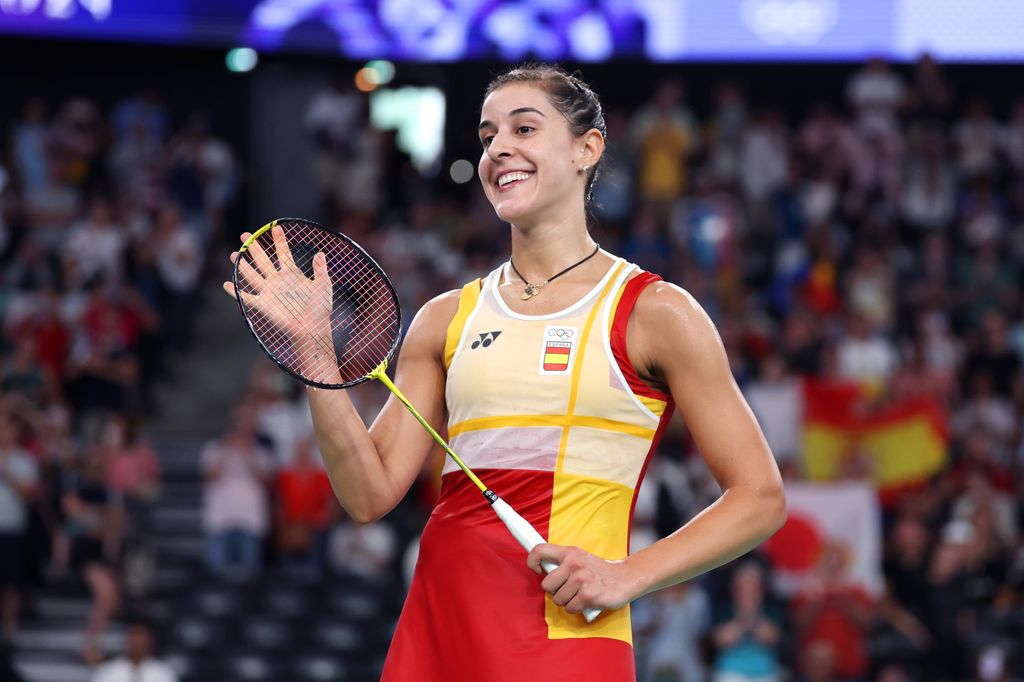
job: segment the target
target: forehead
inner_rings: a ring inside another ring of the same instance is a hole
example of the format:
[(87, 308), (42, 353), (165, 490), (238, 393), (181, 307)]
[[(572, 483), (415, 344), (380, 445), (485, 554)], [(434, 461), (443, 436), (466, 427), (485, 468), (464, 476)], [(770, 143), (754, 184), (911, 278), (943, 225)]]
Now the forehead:
[(538, 110), (546, 116), (550, 117), (558, 113), (552, 105), (547, 93), (536, 84), (524, 83), (512, 83), (500, 87), (489, 95), (485, 100), (481, 109), (481, 119), (495, 122), (505, 117), (512, 111), (522, 108), (533, 108)]

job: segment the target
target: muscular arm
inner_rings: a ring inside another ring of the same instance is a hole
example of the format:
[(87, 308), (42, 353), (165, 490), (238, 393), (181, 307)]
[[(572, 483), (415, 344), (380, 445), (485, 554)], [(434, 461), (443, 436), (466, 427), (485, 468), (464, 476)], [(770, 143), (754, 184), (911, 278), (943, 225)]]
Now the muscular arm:
[(742, 555), (772, 535), (785, 522), (785, 498), (779, 470), (754, 417), (733, 378), (722, 342), (710, 318), (690, 295), (669, 283), (656, 283), (641, 293), (627, 330), (631, 361), (642, 374), (667, 385), (706, 463), (723, 492), (720, 498), (676, 532), (625, 560), (637, 582), (633, 598), (688, 579)]
[[(392, 394), (369, 430), (356, 411), (345, 391), (307, 389), (317, 439), (334, 492), (342, 505), (351, 516), (361, 522), (373, 521), (387, 513), (401, 500), (415, 479), (431, 449), (433, 439)], [(444, 294), (427, 303), (416, 316), (405, 338), (399, 357), (395, 384), (435, 429), (440, 429), (445, 417), (443, 352), (447, 328), (458, 307), (458, 291)]]

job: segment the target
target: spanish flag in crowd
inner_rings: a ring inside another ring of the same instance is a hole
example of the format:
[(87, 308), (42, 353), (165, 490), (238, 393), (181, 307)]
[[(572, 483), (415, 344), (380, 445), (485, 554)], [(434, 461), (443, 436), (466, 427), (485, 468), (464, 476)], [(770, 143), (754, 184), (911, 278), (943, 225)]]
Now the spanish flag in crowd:
[(941, 405), (931, 396), (919, 396), (873, 408), (865, 406), (868, 389), (858, 384), (807, 379), (804, 384), (804, 424), (803, 437), (804, 471), (811, 481), (829, 481), (842, 478), (854, 459), (859, 466), (867, 465), (867, 474), (880, 491), (883, 503), (891, 502), (901, 491), (915, 487), (946, 467), (948, 459), (947, 415)]

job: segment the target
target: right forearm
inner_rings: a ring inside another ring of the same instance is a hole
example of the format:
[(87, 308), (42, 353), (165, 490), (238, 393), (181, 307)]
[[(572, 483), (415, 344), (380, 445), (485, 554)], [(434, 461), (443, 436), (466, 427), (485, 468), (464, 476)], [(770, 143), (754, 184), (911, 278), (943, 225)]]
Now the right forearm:
[(317, 389), (307, 390), (317, 440), (335, 496), (350, 516), (361, 522), (373, 521), (389, 511), (401, 498), (405, 491), (392, 478), (384, 460), (368, 430), (345, 391)]

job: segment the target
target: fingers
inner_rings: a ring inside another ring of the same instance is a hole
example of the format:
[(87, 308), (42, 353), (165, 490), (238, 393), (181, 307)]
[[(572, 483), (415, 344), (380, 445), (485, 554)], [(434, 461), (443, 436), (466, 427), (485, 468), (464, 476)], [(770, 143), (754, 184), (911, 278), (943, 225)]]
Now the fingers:
[(238, 274), (242, 281), (248, 285), (252, 289), (254, 293), (259, 293), (263, 290), (266, 280), (262, 274), (253, 267), (247, 259), (243, 258), (238, 264)]
[(276, 225), (271, 230), (279, 263), (281, 264), (282, 268), (286, 267), (290, 269), (297, 270), (297, 266), (294, 260), (289, 246), (285, 237), (284, 230), (280, 225)]
[[(276, 269), (269, 257), (263, 249), (258, 238), (248, 246), (247, 250), (251, 257), (252, 262), (261, 274), (268, 276), (275, 272)], [(247, 232), (241, 235), (241, 240), (243, 243), (251, 238), (251, 234)]]
[(527, 559), (527, 566), (536, 573), (543, 575), (545, 571), (541, 564), (544, 562), (548, 562), (557, 566), (561, 563), (566, 551), (566, 548), (546, 543), (542, 543), (534, 547), (530, 552)]
[(582, 591), (577, 591), (574, 597), (562, 606), (566, 612), (576, 614), (581, 614), (586, 607), (582, 595)]
[(314, 256), (312, 261), (313, 271), (313, 279), (317, 282), (321, 282), (329, 278), (327, 267), (326, 257), (323, 252), (317, 252)]
[(552, 594), (552, 599), (558, 606), (566, 606), (577, 597), (580, 587), (579, 579), (575, 576), (570, 576), (561, 586), (561, 587)]

